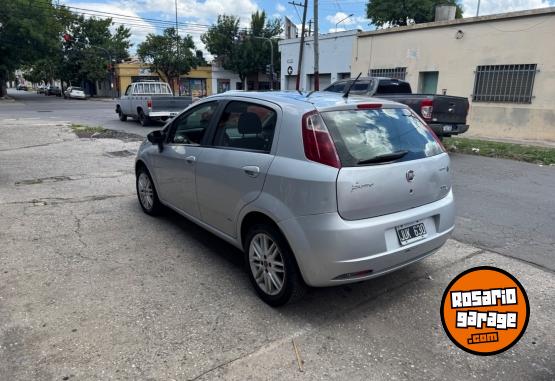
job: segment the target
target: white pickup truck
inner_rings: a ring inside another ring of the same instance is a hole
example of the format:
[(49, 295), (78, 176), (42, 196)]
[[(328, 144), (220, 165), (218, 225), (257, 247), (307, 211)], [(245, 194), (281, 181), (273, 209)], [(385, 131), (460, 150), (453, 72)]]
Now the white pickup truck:
[(192, 97), (188, 96), (178, 97), (174, 96), (169, 85), (164, 82), (147, 81), (133, 83), (128, 86), (124, 94), (118, 99), (115, 110), (121, 121), (126, 121), (127, 117), (132, 117), (140, 122), (142, 126), (147, 126), (154, 120), (159, 120), (164, 121), (175, 116), (187, 107), (192, 103)]

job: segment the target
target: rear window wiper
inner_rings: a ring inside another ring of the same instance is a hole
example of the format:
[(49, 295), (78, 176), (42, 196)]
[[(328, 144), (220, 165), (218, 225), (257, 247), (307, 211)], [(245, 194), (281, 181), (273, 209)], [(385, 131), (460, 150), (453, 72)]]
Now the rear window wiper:
[(372, 158), (367, 159), (358, 161), (357, 164), (362, 165), (362, 164), (381, 163), (389, 162), (397, 160), (405, 156), (409, 151), (407, 150), (401, 150), (395, 152), (376, 156)]

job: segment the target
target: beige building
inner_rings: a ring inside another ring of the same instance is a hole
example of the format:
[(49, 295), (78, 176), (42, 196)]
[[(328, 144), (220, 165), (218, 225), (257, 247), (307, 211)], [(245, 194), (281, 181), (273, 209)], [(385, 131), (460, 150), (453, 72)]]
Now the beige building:
[(428, 23), (359, 33), (354, 41), (351, 74), (394, 76), (408, 80), (414, 91), (465, 96), (471, 101), (468, 135), (507, 139), (555, 141), (555, 7), (543, 9)]

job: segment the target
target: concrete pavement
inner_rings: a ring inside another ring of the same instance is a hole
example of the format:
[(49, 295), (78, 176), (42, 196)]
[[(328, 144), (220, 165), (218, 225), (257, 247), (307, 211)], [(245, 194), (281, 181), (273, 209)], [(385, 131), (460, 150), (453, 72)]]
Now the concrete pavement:
[[(451, 239), (440, 252), (418, 264), (375, 280), (345, 287), (311, 290), (302, 302), (279, 309), (272, 309), (257, 299), (242, 268), (237, 250), (173, 213), (155, 219), (141, 212), (134, 194), (133, 153), (139, 143), (108, 139), (78, 139), (62, 121), (20, 120), (5, 121), (0, 127), (0, 242), (0, 373), (9, 380), (184, 379), (307, 379), (461, 379), (546, 380), (555, 378), (553, 311), (555, 288), (553, 271)], [(528, 291), (531, 307), (531, 319), (526, 334), (516, 346), (501, 355), (486, 358), (470, 355), (455, 347), (443, 332), (439, 316), (440, 296), (450, 280), (464, 269), (483, 264), (495, 265), (513, 273)], [(305, 372), (299, 372), (291, 340), (297, 342)]]

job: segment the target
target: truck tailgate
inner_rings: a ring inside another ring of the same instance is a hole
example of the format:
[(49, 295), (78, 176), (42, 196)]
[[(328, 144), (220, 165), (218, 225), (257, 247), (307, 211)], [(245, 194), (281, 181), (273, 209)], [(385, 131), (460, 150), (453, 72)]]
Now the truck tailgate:
[(466, 98), (456, 96), (434, 95), (433, 100), (432, 122), (460, 124), (466, 124), (466, 120), (469, 104), (468, 99)]
[(192, 102), (192, 97), (188, 96), (180, 97), (151, 96), (152, 103), (152, 107), (151, 111), (161, 111), (180, 112), (190, 105)]

